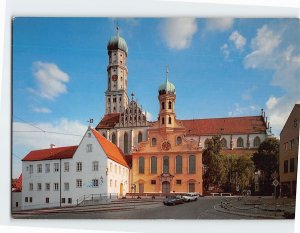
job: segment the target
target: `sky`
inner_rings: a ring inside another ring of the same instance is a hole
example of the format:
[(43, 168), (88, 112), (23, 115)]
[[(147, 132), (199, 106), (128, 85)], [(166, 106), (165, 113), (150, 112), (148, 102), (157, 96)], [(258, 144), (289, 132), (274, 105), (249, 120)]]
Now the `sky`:
[(16, 17), (13, 23), (13, 171), (13, 177), (17, 177), (21, 172), (21, 159), (31, 150), (47, 148), (53, 143), (57, 146), (77, 145), (88, 126), (88, 119), (94, 119), (94, 128), (105, 113), (105, 96), (108, 58), (106, 46), (110, 37), (116, 34), (116, 24), (120, 29), (120, 34), (126, 41), (129, 49), (127, 58), (128, 76), (128, 94), (134, 93), (137, 100), (147, 112), (149, 120), (156, 120), (158, 115), (158, 86), (165, 81), (167, 64), (169, 80), (176, 86), (176, 111), (177, 119), (189, 119), (260, 115), (263, 107), (274, 134), (278, 136), (289, 114), (296, 103), (300, 103), (300, 30), (299, 19), (248, 19), (214, 18), (208, 19), (194, 18), (28, 18)]

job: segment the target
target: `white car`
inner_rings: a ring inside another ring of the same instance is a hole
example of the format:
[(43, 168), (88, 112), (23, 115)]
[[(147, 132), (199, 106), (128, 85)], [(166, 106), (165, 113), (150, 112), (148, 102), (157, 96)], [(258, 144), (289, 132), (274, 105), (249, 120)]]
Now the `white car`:
[(196, 193), (187, 193), (183, 195), (182, 198), (183, 198), (185, 202), (196, 201), (197, 201), (198, 197), (198, 194)]

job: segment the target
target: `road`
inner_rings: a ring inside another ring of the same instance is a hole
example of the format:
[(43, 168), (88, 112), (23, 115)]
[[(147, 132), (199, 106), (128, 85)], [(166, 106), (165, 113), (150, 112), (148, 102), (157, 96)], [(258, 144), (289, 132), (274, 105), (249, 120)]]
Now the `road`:
[(165, 206), (160, 203), (156, 203), (151, 206), (151, 205), (140, 206), (133, 208), (132, 204), (130, 204), (131, 209), (121, 210), (105, 211), (101, 211), (96, 209), (92, 209), (85, 212), (81, 212), (74, 210), (68, 213), (42, 213), (30, 215), (14, 216), (16, 218), (43, 219), (251, 219), (251, 217), (241, 216), (220, 212), (215, 209), (215, 206), (221, 203), (221, 201), (227, 199), (224, 197), (204, 197), (199, 199), (195, 202), (185, 203), (180, 205), (172, 206)]

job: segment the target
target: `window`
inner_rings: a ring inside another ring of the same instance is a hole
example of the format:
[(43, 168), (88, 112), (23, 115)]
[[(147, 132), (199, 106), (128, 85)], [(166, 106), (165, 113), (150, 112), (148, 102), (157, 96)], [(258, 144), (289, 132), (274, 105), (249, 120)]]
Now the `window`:
[(59, 172), (59, 163), (54, 163), (54, 172)]
[(181, 145), (182, 143), (182, 139), (179, 135), (179, 137), (177, 137), (176, 141), (177, 145)]
[(45, 189), (46, 191), (50, 191), (50, 183), (46, 183), (45, 185)]
[(157, 172), (157, 157), (153, 156), (151, 158), (151, 167), (150, 171), (151, 169), (151, 174), (156, 174)]
[(76, 170), (77, 172), (81, 172), (82, 170), (82, 162), (77, 162), (76, 165)]
[(66, 199), (64, 198), (62, 198), (61, 202), (64, 203), (66, 202)]
[(19, 203), (17, 201), (15, 207), (18, 207), (19, 205)]
[(113, 169), (113, 165), (110, 161), (110, 171), (111, 173)]
[(68, 204), (71, 204), (72, 202), (72, 198), (68, 198)]
[(162, 117), (162, 123), (164, 126), (164, 117)]
[(189, 158), (189, 173), (191, 174), (196, 172), (196, 159), (195, 155), (190, 155)]
[(260, 138), (257, 136), (254, 138), (254, 147), (259, 147), (259, 146), (261, 142)]
[(156, 180), (151, 180), (151, 184), (154, 185), (156, 184)]
[(237, 140), (237, 147), (244, 147), (244, 142), (242, 138), (240, 136)]
[(295, 168), (294, 170), (295, 165), (295, 161), (294, 158), (291, 158), (290, 161), (290, 172), (294, 172)]
[(87, 144), (87, 152), (92, 152), (92, 144)]
[(33, 183), (29, 183), (29, 190), (32, 191), (33, 189)]
[(69, 172), (69, 162), (65, 162), (64, 165), (64, 170), (65, 172)]
[(119, 165), (119, 174), (121, 174), (121, 167)]
[(28, 197), (25, 197), (25, 202), (28, 202)]
[(93, 179), (92, 181), (93, 187), (98, 187), (99, 185), (99, 183), (98, 179)]
[(45, 173), (49, 173), (50, 171), (50, 164), (45, 164)]
[(288, 173), (288, 160), (285, 160), (284, 163), (284, 173)]
[(29, 197), (29, 201), (31, 204), (33, 200), (32, 197)]
[(143, 138), (143, 136), (141, 132), (139, 132), (138, 135), (138, 143), (142, 142)]
[(152, 146), (154, 146), (158, 143), (157, 142), (156, 138), (152, 138)]
[(49, 203), (49, 197), (46, 197), (45, 199), (45, 203)]
[(128, 135), (125, 131), (124, 138), (124, 153), (127, 154), (129, 153), (128, 142)]
[(69, 183), (64, 183), (64, 189), (65, 191), (69, 191)]
[(223, 148), (227, 148), (227, 140), (224, 138), (222, 138), (221, 143), (221, 147)]
[(288, 143), (284, 143), (284, 146), (285, 150), (288, 150)]
[(164, 156), (163, 159), (163, 173), (169, 173), (169, 157), (168, 156)]
[(183, 184), (182, 183), (182, 181), (180, 180), (176, 180), (176, 184), (179, 185)]
[(76, 182), (76, 187), (78, 188), (82, 188), (82, 180), (81, 179), (77, 179)]
[(89, 139), (90, 137), (91, 139), (91, 135), (92, 136), (90, 132), (88, 134)]
[(58, 191), (59, 189), (59, 183), (54, 183), (54, 191)]
[(42, 184), (41, 183), (37, 183), (37, 191), (41, 191), (42, 189)]
[(162, 110), (166, 109), (165, 108), (165, 103), (163, 101), (161, 104)]
[(172, 120), (170, 116), (168, 119), (168, 124), (171, 124)]
[(32, 174), (33, 172), (33, 165), (29, 165), (29, 174)]
[(42, 173), (42, 164), (38, 164), (37, 167), (37, 173)]
[(168, 103), (168, 108), (171, 109), (172, 109), (172, 104), (170, 100)]
[(290, 142), (290, 149), (293, 149), (295, 144), (295, 140), (293, 138)]
[(178, 155), (176, 157), (176, 172), (177, 174), (181, 174), (182, 172), (182, 156)]
[(144, 157), (139, 157), (138, 164), (139, 162), (139, 173), (142, 174), (144, 173)]
[(92, 167), (93, 171), (98, 171), (99, 169), (99, 162), (97, 161), (93, 161), (92, 163)]
[(115, 133), (112, 133), (112, 143), (116, 145), (116, 137)]
[(117, 172), (117, 165), (115, 163), (115, 170), (114, 168), (116, 174)]

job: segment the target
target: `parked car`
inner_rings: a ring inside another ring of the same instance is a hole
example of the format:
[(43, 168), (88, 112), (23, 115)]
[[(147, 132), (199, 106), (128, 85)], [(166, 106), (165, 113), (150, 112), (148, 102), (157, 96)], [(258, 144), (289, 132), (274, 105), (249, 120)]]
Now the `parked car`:
[(182, 204), (184, 203), (184, 199), (179, 196), (168, 196), (163, 202), (164, 205), (169, 205), (167, 206), (172, 205)]
[(199, 195), (196, 193), (187, 193), (182, 196), (182, 197), (185, 202), (196, 201), (197, 201)]

